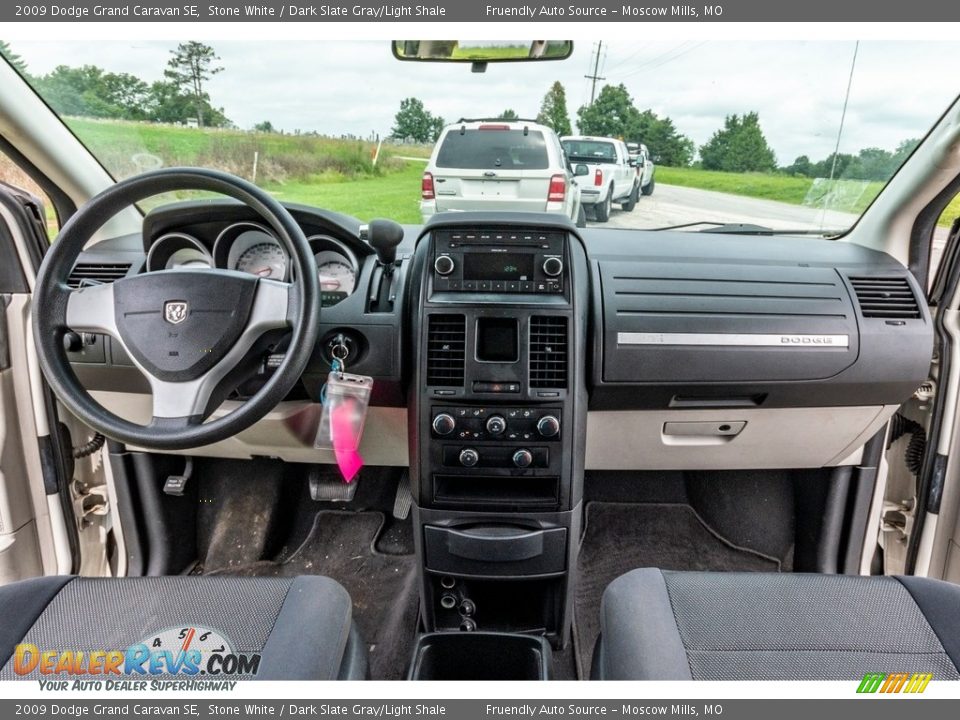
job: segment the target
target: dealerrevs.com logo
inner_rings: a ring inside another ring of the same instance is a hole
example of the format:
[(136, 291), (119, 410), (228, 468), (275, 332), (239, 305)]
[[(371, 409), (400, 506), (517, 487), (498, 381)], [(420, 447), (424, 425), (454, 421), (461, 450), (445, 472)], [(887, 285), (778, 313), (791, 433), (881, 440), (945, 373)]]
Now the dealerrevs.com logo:
[[(85, 684), (90, 689), (146, 689), (142, 681), (132, 686), (126, 679), (177, 678), (191, 680), (202, 678), (211, 680), (225, 678), (251, 678), (258, 673), (261, 656), (257, 653), (236, 653), (227, 638), (219, 631), (199, 626), (165, 629), (123, 649), (60, 649), (42, 648), (30, 643), (22, 643), (16, 646), (12, 660), (14, 673), (24, 679), (39, 679), (46, 689), (85, 689), (70, 682), (79, 680), (98, 681)], [(149, 689), (162, 689), (155, 684)], [(103, 686), (103, 682), (109, 683), (110, 687)], [(62, 682), (49, 682), (56, 679)]]

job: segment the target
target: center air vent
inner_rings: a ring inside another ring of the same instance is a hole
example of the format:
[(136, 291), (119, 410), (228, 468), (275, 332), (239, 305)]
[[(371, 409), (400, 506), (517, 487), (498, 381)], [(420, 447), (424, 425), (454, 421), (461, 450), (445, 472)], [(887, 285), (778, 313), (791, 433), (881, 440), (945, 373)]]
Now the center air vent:
[(906, 278), (902, 277), (849, 277), (850, 282), (854, 289), (862, 314), (866, 318), (899, 319), (919, 319), (921, 315), (917, 300)]
[(77, 288), (84, 284), (102, 284), (111, 283), (126, 276), (131, 266), (131, 263), (78, 263), (73, 269), (67, 281), (68, 287)]
[(428, 325), (427, 354), (427, 384), (431, 386), (464, 386), (465, 345), (466, 325), (464, 315), (430, 315)]
[(530, 339), (529, 372), (530, 386), (534, 388), (545, 388), (562, 389), (567, 387), (568, 348), (567, 318), (563, 317), (533, 316), (530, 320)]

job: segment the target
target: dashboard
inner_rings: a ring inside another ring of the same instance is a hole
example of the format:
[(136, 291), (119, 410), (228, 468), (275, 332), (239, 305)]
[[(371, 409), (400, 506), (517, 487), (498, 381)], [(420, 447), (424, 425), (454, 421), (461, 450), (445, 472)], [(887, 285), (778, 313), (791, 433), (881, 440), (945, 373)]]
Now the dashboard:
[[(513, 456), (484, 455), (482, 428), (456, 426), (457, 443), (435, 432), (437, 416), (477, 411), (511, 420), (496, 409), (537, 411), (506, 433), (520, 432), (515, 452), (530, 450), (544, 503), (564, 500), (564, 490), (582, 462), (589, 469), (707, 469), (817, 467), (856, 463), (858, 450), (928, 375), (933, 329), (922, 293), (909, 271), (889, 256), (850, 243), (808, 239), (572, 227), (560, 217), (528, 213), (457, 213), (405, 228), (388, 293), (381, 293), (383, 272), (356, 219), (315, 208), (287, 206), (310, 241), (325, 294), (318, 346), (296, 392), (272, 415), (239, 438), (203, 450), (218, 456), (241, 457), (268, 454), (298, 462), (329, 462), (312, 443), (319, 395), (330, 370), (332, 344), (343, 341), (350, 347), (347, 370), (375, 378), (363, 453), (371, 464), (415, 465), (419, 456), (445, 469), (431, 474), (433, 499), (465, 486), (460, 454), (476, 450), (483, 484), (515, 472)], [(274, 237), (246, 207), (228, 202), (190, 202), (161, 207), (146, 216), (142, 236), (106, 240), (86, 250), (76, 264), (74, 283), (116, 271), (117, 276), (178, 267), (202, 272), (210, 266), (288, 280), (288, 260)], [(148, 392), (137, 370), (103, 337), (70, 353), (78, 378), (111, 407), (134, 419)], [(530, 419), (556, 418), (561, 425), (559, 446), (532, 433)], [(461, 443), (460, 432), (482, 433), (475, 443)], [(266, 357), (256, 382), (268, 377), (271, 365)]]
[[(220, 228), (204, 223), (182, 225), (174, 229), (145, 236), (146, 254), (145, 272), (179, 269), (229, 269), (265, 278), (284, 281), (292, 281), (289, 257), (271, 229), (254, 220), (240, 220), (225, 224)], [(316, 232), (308, 235), (308, 241), (313, 251), (321, 289), (321, 301), (324, 308), (336, 305), (352, 295), (357, 288), (360, 260), (357, 249), (329, 232)], [(211, 242), (212, 231), (217, 231)]]

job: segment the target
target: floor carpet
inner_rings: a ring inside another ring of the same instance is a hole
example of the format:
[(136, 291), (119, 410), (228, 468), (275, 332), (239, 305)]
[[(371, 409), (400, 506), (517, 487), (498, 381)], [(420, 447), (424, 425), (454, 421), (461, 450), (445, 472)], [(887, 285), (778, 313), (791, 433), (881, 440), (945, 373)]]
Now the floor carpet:
[(688, 504), (643, 504), (592, 502), (587, 505), (586, 524), (578, 560), (578, 583), (575, 594), (575, 621), (574, 628), (579, 676), (588, 679), (592, 654), (599, 631), (599, 615), (601, 595), (608, 584), (619, 576), (636, 568), (651, 567), (672, 570), (756, 571), (778, 572), (781, 568), (778, 560), (747, 549), (736, 547), (721, 537), (702, 521)]
[(360, 633), (370, 648), (370, 669), (372, 679), (401, 679), (405, 677), (418, 625), (419, 594), (415, 555), (382, 555), (374, 546), (386, 519), (381, 512), (320, 511), (315, 516), (312, 527), (303, 543), (289, 556), (276, 561), (257, 561), (244, 566), (214, 571), (214, 574), (261, 576), (325, 575), (334, 579), (344, 586), (353, 600), (353, 617)]

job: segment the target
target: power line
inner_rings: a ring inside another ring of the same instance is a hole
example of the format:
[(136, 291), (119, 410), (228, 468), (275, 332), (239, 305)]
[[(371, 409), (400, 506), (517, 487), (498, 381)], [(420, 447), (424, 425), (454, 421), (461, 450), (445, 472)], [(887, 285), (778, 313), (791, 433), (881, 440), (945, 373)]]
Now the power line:
[(633, 68), (622, 76), (622, 78), (630, 77), (645, 70), (651, 70), (660, 67), (673, 61), (705, 45), (707, 41), (704, 41), (688, 46), (689, 41), (686, 41), (674, 47), (643, 62)]
[(827, 206), (832, 188), (836, 170), (839, 149), (843, 132), (857, 59), (859, 47), (859, 41), (856, 41), (850, 67), (849, 75), (841, 115), (831, 166), (828, 188), (830, 188), (826, 197), (822, 211), (821, 218), (821, 229), (823, 228), (826, 218)]
[(599, 76), (599, 67), (601, 56), (601, 52), (603, 45), (602, 41), (598, 41), (596, 48), (592, 74), (585, 75), (585, 78), (591, 80), (590, 104), (592, 105), (595, 99), (596, 84), (598, 80), (604, 80), (607, 78)]

